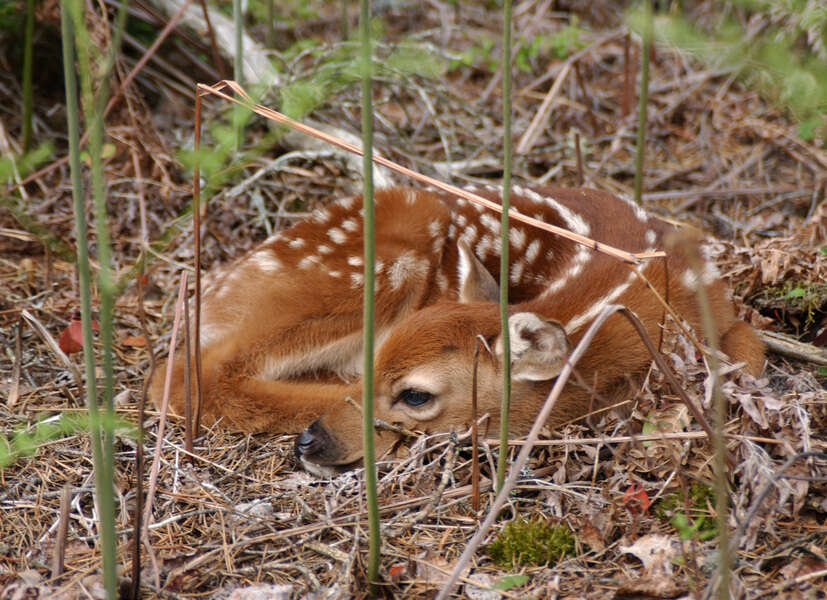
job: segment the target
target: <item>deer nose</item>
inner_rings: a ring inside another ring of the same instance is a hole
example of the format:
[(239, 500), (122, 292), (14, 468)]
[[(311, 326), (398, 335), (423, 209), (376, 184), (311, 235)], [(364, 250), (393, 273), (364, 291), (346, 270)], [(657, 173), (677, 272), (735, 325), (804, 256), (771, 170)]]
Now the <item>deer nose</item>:
[(329, 437), (319, 421), (317, 420), (301, 432), (295, 443), (295, 449), (296, 455), (300, 458), (306, 458), (315, 454), (322, 452), (329, 441)]

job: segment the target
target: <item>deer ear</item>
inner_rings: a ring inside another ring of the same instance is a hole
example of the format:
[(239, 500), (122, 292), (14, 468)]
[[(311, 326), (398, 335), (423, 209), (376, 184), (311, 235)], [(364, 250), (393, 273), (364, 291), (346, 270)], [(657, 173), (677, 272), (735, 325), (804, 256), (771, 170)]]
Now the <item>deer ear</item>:
[[(509, 333), (511, 353), (512, 377), (515, 381), (547, 381), (557, 376), (562, 369), (569, 351), (570, 345), (563, 328), (558, 322), (544, 319), (533, 313), (521, 312), (509, 316)], [(502, 357), (503, 351), (502, 336), (495, 341), (495, 351), (498, 357)]]
[(459, 300), (464, 303), (484, 301), (498, 302), (499, 298), (499, 286), (493, 277), (470, 249), (465, 242), (461, 240), (457, 243), (458, 249)]

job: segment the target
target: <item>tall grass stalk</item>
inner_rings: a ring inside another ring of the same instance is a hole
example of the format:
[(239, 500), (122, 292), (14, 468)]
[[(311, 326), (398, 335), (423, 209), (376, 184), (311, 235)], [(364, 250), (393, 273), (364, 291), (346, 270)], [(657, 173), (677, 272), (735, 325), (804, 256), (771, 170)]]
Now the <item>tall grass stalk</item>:
[(644, 12), (641, 47), (641, 77), (637, 139), (637, 145), (635, 159), (634, 197), (635, 202), (640, 205), (642, 201), (642, 188), (643, 170), (644, 150), (647, 116), (649, 63), (652, 35), (652, 15), (651, 0), (643, 0)]
[(504, 5), (502, 86), (503, 102), (503, 122), (504, 126), (503, 143), (504, 160), (503, 165), (503, 184), (501, 226), (500, 297), (501, 332), (503, 352), (502, 360), (503, 376), (503, 391), (501, 403), (500, 440), (496, 479), (496, 488), (498, 492), (502, 487), (505, 477), (508, 442), (511, 382), (510, 340), (508, 322), (509, 240), (509, 219), (512, 151), (511, 146), (511, 39), (512, 5), (511, 0), (505, 0)]
[[(239, 85), (244, 86), (243, 63), (243, 13), (241, 4), (241, 0), (233, 0), (234, 44), (234, 79)], [(235, 146), (237, 151), (241, 148), (243, 129), (241, 114), (238, 108), (232, 109), (233, 121), (235, 128)]]
[(33, 105), (32, 82), (33, 56), (34, 16), (34, 0), (27, 0), (27, 8), (25, 26), (24, 49), (23, 80), (23, 151), (28, 152), (31, 146), (33, 131)]
[(364, 303), (363, 318), (364, 370), (362, 399), (363, 433), (366, 498), (369, 532), (369, 549), (367, 577), (372, 586), (378, 579), (381, 541), (377, 493), (377, 479), (374, 444), (373, 366), (374, 340), (374, 262), (375, 264), (372, 141), (373, 124), (372, 113), (372, 57), (369, 0), (360, 0), (361, 84), (362, 136), (363, 154), (364, 262)]
[(78, 3), (73, 0), (64, 0), (61, 12), (61, 17), (65, 83), (67, 103), (67, 123), (69, 142), (73, 202), (77, 245), (78, 270), (83, 338), (83, 349), (86, 377), (86, 396), (90, 419), (90, 432), (95, 474), (96, 495), (99, 512), (100, 530), (104, 585), (108, 599), (115, 599), (117, 590), (114, 503), (112, 485), (111, 448), (105, 449), (102, 441), (95, 374), (95, 361), (91, 320), (91, 278), (87, 245), (87, 233), (81, 173), (79, 133), (79, 112), (77, 98), (77, 85), (74, 68), (75, 57), (73, 18), (66, 11), (79, 11)]
[[(94, 89), (92, 67), (92, 44), (85, 26), (85, 14), (82, 0), (63, 0), (61, 12), (67, 97), (67, 125), (69, 129), (74, 211), (78, 249), (84, 360), (86, 369), (87, 402), (89, 413), (100, 532), (104, 582), (107, 598), (115, 599), (117, 595), (115, 520), (113, 443), (114, 433), (112, 319), (116, 291), (111, 274), (111, 250), (103, 175), (102, 155), (103, 139), (103, 118), (108, 92), (108, 80), (120, 43), (126, 16), (126, 3), (121, 2), (108, 54), (99, 64), (97, 94)], [(99, 267), (97, 283), (100, 298), (99, 313), (103, 379), (101, 394), (103, 417), (98, 406), (91, 314), (91, 279), (87, 249), (87, 236), (79, 148), (79, 115), (75, 74), (75, 55), (80, 76), (80, 85), (86, 124), (89, 134), (90, 178), (94, 205), (96, 240)]]

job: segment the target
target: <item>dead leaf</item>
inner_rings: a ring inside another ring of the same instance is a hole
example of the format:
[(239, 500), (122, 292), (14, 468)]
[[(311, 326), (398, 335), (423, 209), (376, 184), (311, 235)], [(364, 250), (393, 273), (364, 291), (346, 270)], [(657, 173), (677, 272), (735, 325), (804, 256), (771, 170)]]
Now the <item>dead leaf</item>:
[(142, 334), (137, 336), (127, 336), (122, 339), (122, 345), (128, 347), (144, 347), (148, 344), (146, 339)]
[(647, 573), (657, 573), (671, 576), (673, 570), (672, 559), (677, 555), (679, 544), (677, 537), (658, 534), (651, 534), (640, 537), (635, 543), (628, 546), (620, 546), (620, 552), (631, 554), (637, 558), (643, 563), (644, 569)]
[[(83, 329), (80, 315), (77, 311), (73, 316), (69, 324), (61, 333), (58, 342), (59, 347), (64, 353), (69, 354), (83, 351)], [(92, 321), (92, 328), (94, 332), (99, 332), (99, 326), (96, 321)]]

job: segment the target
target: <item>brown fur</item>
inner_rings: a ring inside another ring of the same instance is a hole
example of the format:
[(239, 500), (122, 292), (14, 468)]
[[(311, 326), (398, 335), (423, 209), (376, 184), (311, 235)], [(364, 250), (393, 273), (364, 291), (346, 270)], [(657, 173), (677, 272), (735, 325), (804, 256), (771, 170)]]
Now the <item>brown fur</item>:
[[(360, 401), (362, 274), (361, 198), (340, 202), (271, 239), (219, 273), (205, 292), (202, 314), (204, 415), (207, 424), (219, 420), (236, 430), (298, 432), (320, 416), (300, 437), (296, 448), (306, 466), (349, 464), (361, 457), (360, 414), (345, 398)], [(376, 255), (377, 259), (376, 328), (379, 345), (375, 366), (375, 416), (413, 429), (446, 430), (468, 423), (472, 359), (476, 335), (483, 335), (495, 349), (500, 327), (498, 308), (492, 297), (499, 260), (494, 234), (500, 217), (442, 194), (394, 188), (376, 193)], [(553, 382), (554, 367), (566, 346), (559, 323), (567, 327), (568, 341), (576, 343), (609, 293), (611, 302), (625, 304), (641, 318), (653, 339), (658, 339), (665, 311), (644, 284), (615, 260), (533, 227), (511, 222), (509, 295), (516, 337), (524, 352), (515, 354), (513, 390), (511, 430), (525, 433)], [(587, 228), (589, 237), (633, 252), (662, 248), (670, 226), (636, 211), (627, 202), (595, 190), (550, 188), (526, 190), (514, 187), (511, 203), (520, 211), (561, 227)], [(570, 383), (551, 419), (553, 425), (585, 414), (589, 409), (628, 397), (651, 360), (627, 320), (616, 315), (602, 328), (577, 368), (598, 394)], [(749, 373), (760, 374), (764, 350), (750, 326), (736, 320), (723, 285), (709, 269), (704, 280), (724, 350), (734, 360), (746, 362)], [(648, 280), (696, 330), (701, 319), (686, 261), (679, 252), (669, 252), (668, 267), (658, 258), (643, 268)], [(496, 427), (501, 385), (499, 354), (481, 357), (479, 380), (480, 413), (488, 412)], [(173, 365), (171, 407), (177, 414), (183, 413), (185, 360), (181, 356)], [(422, 407), (407, 403), (409, 389), (433, 394)], [(160, 402), (164, 371), (152, 380), (151, 397)], [(377, 435), (380, 452), (396, 441), (394, 436), (384, 431)], [(480, 194), (495, 200), (499, 194), (480, 190)], [(463, 263), (463, 248), (475, 255)]]

